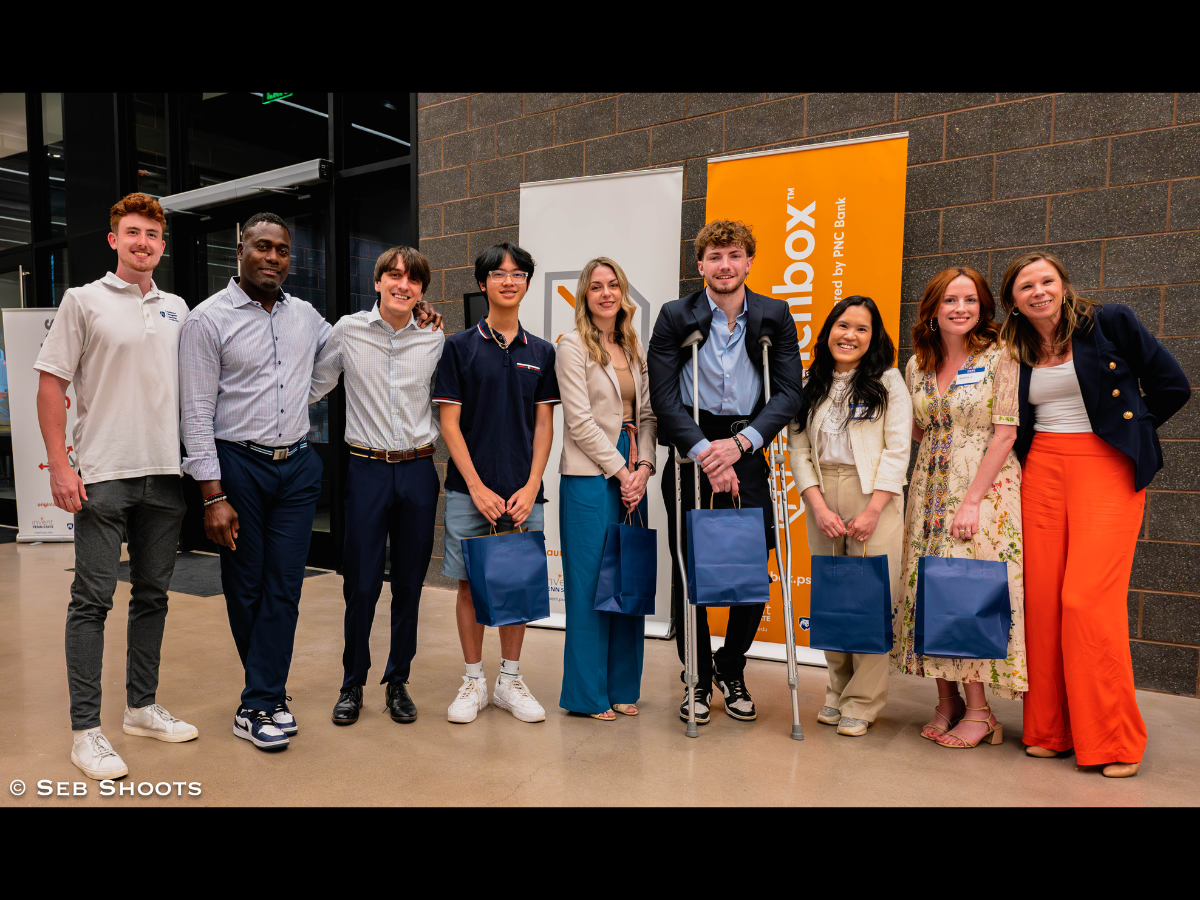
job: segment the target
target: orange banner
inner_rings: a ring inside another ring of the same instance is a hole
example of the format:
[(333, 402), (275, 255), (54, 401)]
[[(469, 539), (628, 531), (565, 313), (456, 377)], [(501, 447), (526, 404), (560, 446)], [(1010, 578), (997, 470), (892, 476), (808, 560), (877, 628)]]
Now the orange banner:
[[(836, 301), (857, 294), (871, 297), (878, 305), (886, 328), (898, 346), (908, 134), (900, 134), (815, 145), (709, 160), (707, 187), (707, 220), (738, 219), (751, 226), (758, 246), (747, 284), (754, 292), (788, 302), (796, 324), (802, 361), (808, 366), (817, 334)], [(803, 504), (787, 472), (792, 552), (792, 596), (798, 645), (808, 646), (810, 564)], [(757, 641), (784, 644), (784, 622), (779, 573), (772, 554), (772, 598), (759, 627)], [(725, 610), (709, 610), (710, 633), (723, 636), (726, 619)]]

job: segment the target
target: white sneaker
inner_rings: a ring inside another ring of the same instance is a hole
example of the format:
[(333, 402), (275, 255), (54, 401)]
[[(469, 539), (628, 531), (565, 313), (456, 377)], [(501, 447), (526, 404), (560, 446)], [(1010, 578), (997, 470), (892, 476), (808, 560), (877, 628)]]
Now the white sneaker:
[(124, 733), (135, 736), (151, 737), (164, 742), (183, 742), (197, 739), (199, 729), (169, 714), (164, 708), (157, 704), (137, 709), (125, 708), (123, 727)]
[(499, 708), (509, 710), (518, 720), (531, 723), (545, 720), (545, 710), (535, 699), (519, 676), (506, 680), (501, 675), (497, 681), (494, 692), (494, 703)]
[(128, 768), (98, 727), (75, 736), (71, 756), (72, 763), (92, 779), (102, 780), (119, 778), (128, 774)]
[(455, 699), (448, 709), (448, 720), (453, 723), (468, 723), (474, 721), (480, 711), (487, 707), (489, 701), (486, 683), (485, 679), (477, 679), (467, 676), (463, 676), (463, 683)]

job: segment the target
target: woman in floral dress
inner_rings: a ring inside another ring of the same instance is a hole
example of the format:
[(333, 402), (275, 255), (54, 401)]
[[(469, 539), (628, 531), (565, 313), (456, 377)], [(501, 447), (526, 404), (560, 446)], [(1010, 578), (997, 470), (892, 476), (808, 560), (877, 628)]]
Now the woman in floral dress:
[[(939, 699), (934, 716), (922, 730), (922, 736), (950, 748), (971, 748), (983, 740), (1000, 744), (1003, 733), (988, 704), (983, 684), (1001, 697), (1016, 698), (1027, 690), (1024, 632), (1020, 484), (1020, 467), (1012, 451), (1017, 427), (1019, 366), (998, 346), (993, 297), (981, 273), (960, 266), (938, 273), (926, 288), (914, 333), (914, 355), (907, 367), (906, 379), (914, 407), (914, 439), (920, 442), (908, 496), (903, 591), (894, 611), (893, 662), (905, 673), (937, 678)], [(924, 657), (913, 651), (918, 564), (923, 555), (1007, 562), (1012, 619), (1007, 658), (994, 660)], [(957, 682), (964, 683), (965, 699), (959, 694)]]

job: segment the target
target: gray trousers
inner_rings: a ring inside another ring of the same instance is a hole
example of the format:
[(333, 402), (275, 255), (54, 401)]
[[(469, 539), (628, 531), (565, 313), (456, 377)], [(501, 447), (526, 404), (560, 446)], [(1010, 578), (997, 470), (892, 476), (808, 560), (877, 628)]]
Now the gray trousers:
[(76, 566), (66, 621), (65, 646), (73, 731), (100, 726), (101, 688), (105, 620), (113, 605), (123, 541), (128, 540), (132, 588), (127, 631), (127, 706), (137, 708), (155, 703), (160, 653), (168, 600), (167, 591), (174, 567), (179, 535), (186, 508), (178, 475), (154, 475), (86, 484), (87, 499), (74, 517)]

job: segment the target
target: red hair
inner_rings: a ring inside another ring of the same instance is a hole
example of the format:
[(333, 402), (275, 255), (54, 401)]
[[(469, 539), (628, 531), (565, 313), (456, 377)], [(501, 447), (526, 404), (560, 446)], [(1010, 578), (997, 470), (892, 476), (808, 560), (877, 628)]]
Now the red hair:
[(130, 215), (139, 215), (158, 222), (165, 232), (166, 222), (164, 211), (158, 201), (143, 193), (136, 192), (126, 195), (110, 209), (110, 229), (116, 234), (121, 218)]
[(987, 280), (976, 270), (969, 267), (951, 267), (940, 272), (928, 283), (918, 309), (918, 320), (913, 329), (913, 347), (918, 367), (922, 371), (936, 371), (946, 357), (944, 347), (936, 329), (930, 326), (930, 321), (936, 319), (938, 308), (950, 284), (958, 277), (966, 277), (974, 283), (979, 303), (979, 318), (972, 332), (966, 336), (968, 351), (973, 354), (981, 352), (996, 342), (1000, 329), (994, 320), (995, 302)]

